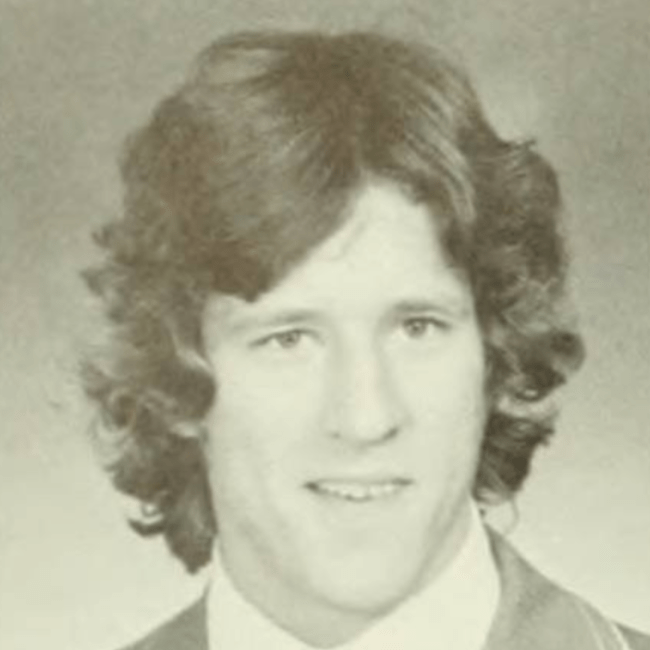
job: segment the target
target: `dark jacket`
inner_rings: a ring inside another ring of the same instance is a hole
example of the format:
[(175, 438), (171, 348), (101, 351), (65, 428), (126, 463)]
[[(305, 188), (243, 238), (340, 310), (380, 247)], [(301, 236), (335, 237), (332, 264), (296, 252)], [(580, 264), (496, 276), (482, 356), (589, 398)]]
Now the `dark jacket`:
[[(650, 650), (650, 637), (643, 635), (613, 624), (584, 601), (554, 584), (534, 569), (506, 542), (497, 535), (492, 535), (492, 542), (494, 554), (501, 578), (502, 590), (501, 601), (484, 650), (623, 650), (626, 642), (631, 650)], [(208, 650), (205, 603), (202, 599), (154, 631), (144, 639), (124, 650)]]

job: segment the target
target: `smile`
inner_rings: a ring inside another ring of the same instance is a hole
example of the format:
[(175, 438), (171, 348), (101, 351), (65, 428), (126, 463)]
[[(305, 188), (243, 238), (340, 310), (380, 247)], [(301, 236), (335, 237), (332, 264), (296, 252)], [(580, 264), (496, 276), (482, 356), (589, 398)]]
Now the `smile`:
[(395, 496), (409, 485), (410, 481), (403, 479), (392, 479), (379, 481), (358, 481), (324, 480), (307, 483), (307, 488), (320, 495), (355, 502), (363, 502), (384, 499)]

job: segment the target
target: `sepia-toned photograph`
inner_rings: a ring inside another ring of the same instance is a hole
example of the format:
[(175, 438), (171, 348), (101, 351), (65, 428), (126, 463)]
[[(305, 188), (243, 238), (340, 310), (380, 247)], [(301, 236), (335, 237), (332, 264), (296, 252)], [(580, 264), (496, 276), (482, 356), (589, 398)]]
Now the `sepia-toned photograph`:
[(650, 12), (644, 1), (474, 0), (240, 0), (139, 0), (0, 0), (0, 596), (1, 650), (396, 650), (650, 650), (650, 38)]

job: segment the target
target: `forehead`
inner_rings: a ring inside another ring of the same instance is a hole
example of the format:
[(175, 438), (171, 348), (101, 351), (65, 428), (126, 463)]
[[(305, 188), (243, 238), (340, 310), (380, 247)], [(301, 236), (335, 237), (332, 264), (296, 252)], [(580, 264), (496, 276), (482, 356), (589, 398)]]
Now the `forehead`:
[(463, 308), (471, 301), (467, 284), (459, 271), (450, 265), (447, 255), (440, 241), (435, 224), (436, 216), (428, 205), (415, 201), (395, 185), (387, 183), (373, 183), (362, 188), (351, 205), (348, 218), (340, 229), (313, 250), (275, 286), (251, 302), (232, 296), (217, 296), (219, 315), (251, 316), (285, 310), (308, 310), (350, 315), (359, 314), (367, 315), (391, 308), (397, 303), (435, 301)]

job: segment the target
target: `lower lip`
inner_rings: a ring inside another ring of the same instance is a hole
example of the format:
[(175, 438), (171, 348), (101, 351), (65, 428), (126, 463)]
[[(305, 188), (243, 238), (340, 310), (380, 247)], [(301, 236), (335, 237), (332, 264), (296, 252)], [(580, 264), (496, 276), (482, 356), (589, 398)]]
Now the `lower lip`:
[(408, 481), (402, 480), (391, 481), (372, 484), (356, 484), (351, 482), (348, 488), (327, 487), (316, 482), (307, 484), (307, 488), (315, 495), (329, 501), (355, 505), (371, 504), (388, 502), (402, 495), (407, 488), (412, 484)]

